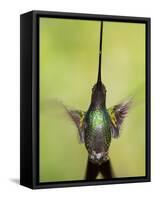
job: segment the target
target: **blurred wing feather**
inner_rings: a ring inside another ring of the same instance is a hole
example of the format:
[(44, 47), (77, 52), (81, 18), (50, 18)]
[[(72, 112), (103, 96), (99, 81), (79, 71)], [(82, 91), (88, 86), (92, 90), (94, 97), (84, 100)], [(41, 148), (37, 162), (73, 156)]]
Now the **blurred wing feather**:
[(82, 143), (84, 143), (84, 138), (85, 122), (85, 112), (77, 110), (69, 110), (65, 107), (66, 110), (69, 115), (75, 124), (78, 129), (80, 141)]
[(112, 136), (113, 138), (117, 138), (121, 135), (119, 134), (121, 126), (124, 120), (127, 115), (131, 105), (132, 101), (130, 100), (129, 100), (114, 106), (108, 109), (108, 112), (110, 117), (111, 123), (111, 130)]

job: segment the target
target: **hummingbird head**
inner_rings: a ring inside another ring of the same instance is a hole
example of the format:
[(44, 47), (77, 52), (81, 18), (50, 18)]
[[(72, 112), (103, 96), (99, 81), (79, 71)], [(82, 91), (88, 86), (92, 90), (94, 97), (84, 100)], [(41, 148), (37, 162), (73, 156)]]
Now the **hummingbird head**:
[(97, 79), (97, 83), (93, 86), (92, 91), (91, 101), (91, 105), (97, 107), (101, 106), (105, 106), (106, 102), (106, 89), (104, 84), (102, 83), (101, 78), (101, 65), (99, 65), (98, 75)]
[(101, 82), (98, 84), (97, 82), (92, 89), (91, 103), (92, 105), (97, 107), (101, 106), (105, 106), (106, 102), (106, 90), (105, 85)]

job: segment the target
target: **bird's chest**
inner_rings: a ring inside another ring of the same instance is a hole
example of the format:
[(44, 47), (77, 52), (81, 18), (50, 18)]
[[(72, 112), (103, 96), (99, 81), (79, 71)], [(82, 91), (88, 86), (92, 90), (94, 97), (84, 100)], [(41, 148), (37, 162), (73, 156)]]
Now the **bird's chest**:
[(103, 129), (106, 129), (108, 125), (108, 118), (106, 113), (102, 111), (98, 110), (96, 110), (89, 113), (88, 125), (91, 130), (98, 132), (103, 131)]
[(104, 147), (108, 148), (111, 139), (110, 134), (109, 124), (109, 120), (107, 115), (106, 112), (101, 111), (97, 110), (95, 111), (90, 112), (88, 117), (89, 117), (87, 121), (88, 123), (87, 129), (85, 134), (86, 144), (87, 142), (87, 147), (91, 149), (96, 148), (104, 148)]

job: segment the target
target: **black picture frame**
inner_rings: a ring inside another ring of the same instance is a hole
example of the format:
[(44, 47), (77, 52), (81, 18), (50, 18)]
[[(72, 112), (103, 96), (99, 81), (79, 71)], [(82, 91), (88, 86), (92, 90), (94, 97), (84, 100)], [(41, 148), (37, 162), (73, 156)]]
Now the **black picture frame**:
[[(38, 11), (31, 11), (20, 16), (20, 184), (34, 189), (41, 188), (66, 187), (74, 186), (97, 185), (109, 184), (124, 183), (146, 182), (150, 181), (150, 147), (150, 121), (151, 119), (150, 114), (151, 110), (150, 93), (150, 52), (150, 18), (138, 17), (116, 16), (105, 15), (70, 13), (60, 12)], [(38, 23), (39, 17), (45, 17), (69, 19), (99, 20), (111, 21), (120, 22), (144, 23), (146, 26), (146, 176), (142, 177), (116, 178), (110, 180), (78, 181), (72, 181), (39, 183), (39, 21)]]

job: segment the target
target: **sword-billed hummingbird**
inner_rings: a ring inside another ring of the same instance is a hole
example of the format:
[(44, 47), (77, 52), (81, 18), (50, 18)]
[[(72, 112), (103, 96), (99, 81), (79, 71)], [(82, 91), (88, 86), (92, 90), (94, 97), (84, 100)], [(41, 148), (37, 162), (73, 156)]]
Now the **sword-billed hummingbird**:
[(103, 22), (101, 22), (100, 31), (100, 35), (99, 58), (99, 63), (97, 81), (92, 89), (91, 102), (89, 107), (86, 112), (78, 110), (70, 110), (66, 108), (67, 111), (77, 127), (81, 143), (84, 143), (88, 153), (89, 162), (95, 164), (99, 166), (108, 161), (109, 159), (109, 149), (111, 142), (111, 138), (118, 138), (121, 126), (124, 119), (129, 110), (131, 101), (124, 102), (109, 108), (106, 107), (106, 88), (101, 79), (101, 69), (102, 47), (102, 36)]

